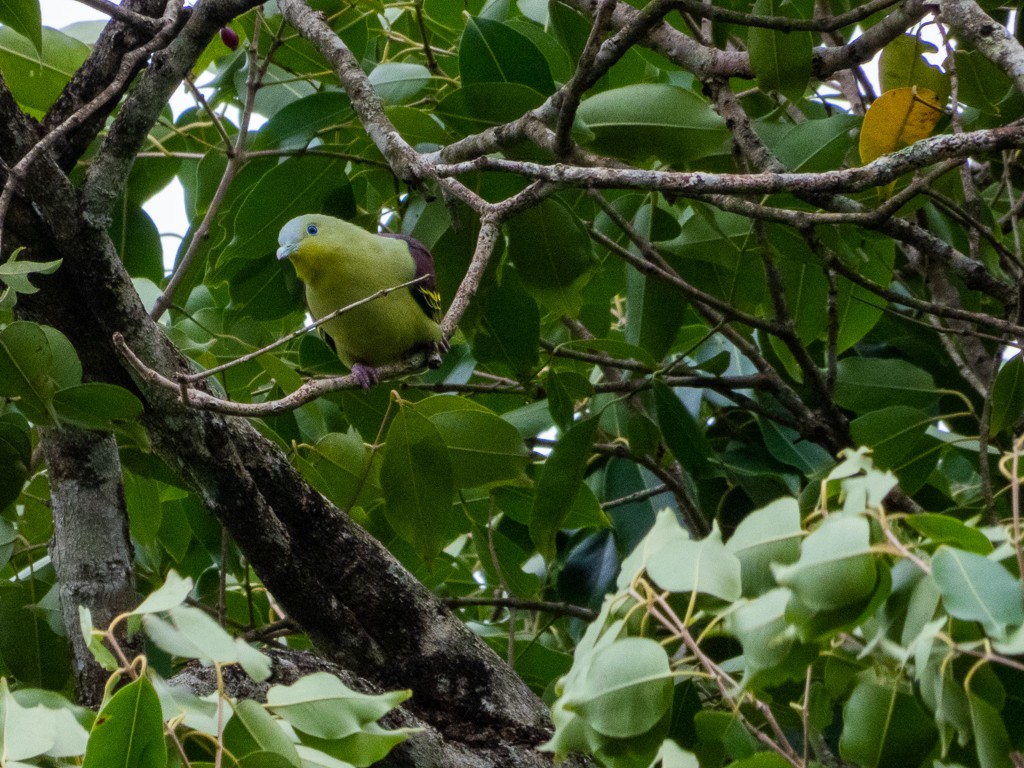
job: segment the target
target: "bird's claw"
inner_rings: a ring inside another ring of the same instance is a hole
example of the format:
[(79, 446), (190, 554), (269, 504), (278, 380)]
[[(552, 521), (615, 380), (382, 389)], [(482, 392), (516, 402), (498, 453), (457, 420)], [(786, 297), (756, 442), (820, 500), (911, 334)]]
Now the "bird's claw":
[(443, 339), (439, 342), (432, 342), (427, 357), (427, 364), (429, 368), (434, 369), (439, 368), (442, 363), (442, 356), (449, 351), (449, 343), (447, 339)]
[(356, 380), (364, 390), (368, 390), (379, 381), (376, 369), (371, 367), (356, 363), (351, 366), (351, 371)]

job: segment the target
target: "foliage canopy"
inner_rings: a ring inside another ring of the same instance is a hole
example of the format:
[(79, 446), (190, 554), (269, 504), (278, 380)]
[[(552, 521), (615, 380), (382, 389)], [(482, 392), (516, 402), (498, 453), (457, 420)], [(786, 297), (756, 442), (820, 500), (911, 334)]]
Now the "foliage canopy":
[[(491, 748), (479, 764), (538, 765), (579, 752), (609, 767), (1011, 765), (1024, 749), (1022, 550), (1017, 469), (1024, 400), (1021, 216), (1024, 62), (1016, 15), (995, 1), (625, 0), (276, 0), (124, 0), (108, 24), (42, 28), (38, 0), (0, 2), (0, 765), (282, 765), (457, 764), (460, 727)], [(311, 210), (421, 239), (434, 253), (452, 348), (440, 369), (422, 373), (418, 358), (385, 368), (391, 379), (363, 393), (315, 332), (297, 333), (306, 319), (296, 275), (273, 257), (281, 224)], [(224, 693), (225, 670), (239, 664), (255, 681), (270, 674), (270, 662), (280, 667), (282, 650), (315, 647), (351, 676), (352, 687), (323, 672), (269, 687), (265, 707)], [(159, 232), (142, 206), (174, 178), (183, 186), (190, 228), (166, 271)], [(164, 682), (187, 660), (212, 666), (221, 689), (211, 704)], [(167, 103), (181, 83), (195, 104), (175, 114)], [(109, 561), (77, 537), (113, 542)], [(107, 502), (79, 494), (108, 484)]]

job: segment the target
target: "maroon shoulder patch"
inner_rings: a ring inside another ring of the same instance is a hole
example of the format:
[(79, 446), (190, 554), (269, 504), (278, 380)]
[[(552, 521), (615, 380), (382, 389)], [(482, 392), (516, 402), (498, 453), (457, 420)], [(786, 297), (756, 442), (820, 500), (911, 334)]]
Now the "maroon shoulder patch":
[(379, 233), (384, 237), (402, 240), (407, 244), (415, 265), (415, 277), (428, 276), (415, 285), (409, 287), (411, 294), (427, 315), (436, 322), (440, 322), (442, 316), (440, 296), (437, 287), (436, 275), (433, 257), (429, 250), (419, 241), (407, 235), (388, 233)]

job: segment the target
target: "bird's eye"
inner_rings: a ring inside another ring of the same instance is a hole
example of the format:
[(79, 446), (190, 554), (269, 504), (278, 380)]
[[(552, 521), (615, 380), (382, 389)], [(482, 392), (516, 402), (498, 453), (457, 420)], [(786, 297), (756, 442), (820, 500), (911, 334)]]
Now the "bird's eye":
[(311, 224), (307, 226), (306, 230), (309, 235), (316, 235), (318, 232), (318, 228), (315, 224)]

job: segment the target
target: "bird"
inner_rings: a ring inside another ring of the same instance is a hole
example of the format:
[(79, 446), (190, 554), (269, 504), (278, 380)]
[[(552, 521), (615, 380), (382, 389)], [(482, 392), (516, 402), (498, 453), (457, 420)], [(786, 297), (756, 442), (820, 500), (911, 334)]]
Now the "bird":
[(306, 302), (312, 317), (318, 319), (386, 288), (392, 288), (417, 278), (419, 282), (399, 289), (328, 320), (321, 328), (340, 360), (347, 365), (362, 388), (369, 389), (380, 380), (376, 368), (397, 361), (416, 351), (427, 351), (429, 367), (437, 367), (449, 347), (440, 327), (442, 312), (432, 254), (422, 243), (406, 235), (370, 232), (345, 220), (323, 214), (309, 213), (290, 219), (280, 230), (276, 255), (279, 260), (289, 259), (304, 286)]

